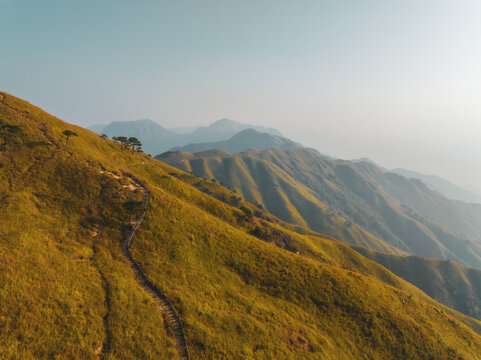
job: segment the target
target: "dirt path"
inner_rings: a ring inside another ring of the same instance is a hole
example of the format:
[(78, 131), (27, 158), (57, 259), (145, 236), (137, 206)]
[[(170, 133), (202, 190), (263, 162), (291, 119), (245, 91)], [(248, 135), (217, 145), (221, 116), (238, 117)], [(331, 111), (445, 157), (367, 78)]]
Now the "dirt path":
[[(124, 256), (126, 257), (138, 283), (155, 301), (158, 305), (168, 325), (173, 331), (176, 341), (180, 359), (185, 360), (190, 360), (190, 356), (189, 354), (182, 322), (176, 310), (162, 291), (161, 291), (147, 278), (142, 270), (134, 260), (130, 252), (129, 247), (131, 241), (143, 220), (145, 215), (145, 210), (143, 214), (132, 223), (132, 229), (123, 241), (122, 244), (122, 251)], [(149, 201), (149, 194), (145, 188), (145, 187), (130, 177), (132, 186), (142, 191), (142, 201), (144, 205), (144, 208), (147, 208)]]

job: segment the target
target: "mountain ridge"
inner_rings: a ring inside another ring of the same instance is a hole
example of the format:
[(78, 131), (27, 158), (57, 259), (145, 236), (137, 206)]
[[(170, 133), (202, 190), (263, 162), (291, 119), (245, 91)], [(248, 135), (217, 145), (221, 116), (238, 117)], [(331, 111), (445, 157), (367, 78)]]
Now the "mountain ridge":
[(252, 148), (262, 150), (274, 147), (284, 149), (298, 147), (302, 147), (302, 145), (285, 138), (266, 133), (262, 133), (254, 129), (249, 128), (240, 131), (229, 139), (215, 142), (193, 143), (184, 146), (171, 148), (169, 151), (178, 151), (186, 153), (196, 153), (213, 149), (221, 149), (233, 154), (242, 152)]
[(105, 133), (108, 137), (118, 136), (137, 137), (143, 144), (144, 152), (156, 155), (166, 151), (176, 146), (184, 146), (193, 143), (198, 143), (212, 141), (220, 141), (229, 139), (239, 132), (246, 129), (253, 129), (262, 132), (282, 137), (278, 130), (257, 125), (244, 124), (228, 119), (222, 119), (205, 126), (196, 127), (188, 131), (175, 132), (150, 119), (143, 119), (131, 121), (116, 121), (104, 126), (100, 125), (92, 125), (89, 129), (100, 134)]
[[(214, 178), (240, 193), (253, 202), (259, 202), (276, 215), (284, 220), (313, 228), (317, 231), (342, 239), (348, 239), (338, 233), (332, 233), (333, 228), (318, 228), (328, 218), (318, 206), (316, 211), (308, 211), (307, 202), (301, 204), (300, 200), (312, 196), (324, 206), (336, 211), (339, 216), (354, 223), (388, 244), (408, 253), (429, 257), (448, 258), (464, 265), (477, 268), (481, 267), (481, 245), (477, 240), (456, 232), (462, 230), (474, 236), (479, 233), (479, 222), (450, 201), (431, 191), (420, 181), (407, 179), (399, 175), (383, 172), (373, 165), (363, 162), (356, 164), (348, 161), (327, 159), (306, 149), (285, 149), (251, 150), (235, 155), (218, 157), (203, 153), (192, 157), (179, 154), (166, 156), (158, 158), (184, 170), (206, 178)], [(288, 193), (276, 185), (280, 171), (274, 169), (280, 169), (288, 175), (292, 184)], [(298, 192), (294, 195), (294, 189), (304, 187), (305, 193), (310, 194), (303, 197)], [(264, 190), (255, 189), (264, 182)], [(256, 168), (265, 169), (260, 174)], [(315, 213), (317, 217), (308, 221)], [(283, 190), (276, 194), (275, 189)]]
[(405, 176), (405, 177), (418, 179), (422, 181), (431, 189), (438, 192), (447, 198), (453, 200), (457, 200), (466, 202), (471, 203), (481, 203), (481, 195), (476, 194), (471, 191), (465, 189), (456, 185), (445, 179), (439, 176), (423, 174), (418, 172), (408, 170), (400, 168), (396, 168), (388, 171), (395, 173)]

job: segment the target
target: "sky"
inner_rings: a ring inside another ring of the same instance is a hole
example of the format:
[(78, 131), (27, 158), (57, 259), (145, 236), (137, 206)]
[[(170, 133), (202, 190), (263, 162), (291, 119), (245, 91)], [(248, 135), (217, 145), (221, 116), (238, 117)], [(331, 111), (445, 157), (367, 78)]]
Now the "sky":
[(100, 123), (149, 118), (167, 127), (204, 125), (222, 118), (278, 128), (285, 136), (330, 155), (346, 159), (367, 157), (388, 168), (400, 167), (442, 177), (481, 193), (481, 62), (481, 0), (288, 0), (136, 0), (0, 0), (0, 89), (22, 98), (69, 122), (84, 126)]

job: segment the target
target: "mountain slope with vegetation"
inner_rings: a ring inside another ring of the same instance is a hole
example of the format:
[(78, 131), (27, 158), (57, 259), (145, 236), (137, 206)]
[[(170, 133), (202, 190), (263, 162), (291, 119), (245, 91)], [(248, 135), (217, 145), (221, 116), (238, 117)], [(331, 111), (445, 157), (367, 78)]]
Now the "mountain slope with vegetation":
[(429, 175), (399, 168), (395, 169), (389, 170), (389, 172), (395, 173), (403, 176), (409, 178), (419, 179), (424, 183), (431, 189), (438, 192), (448, 199), (456, 200), (471, 203), (481, 203), (481, 196), (470, 191), (462, 188), (454, 184), (449, 181), (438, 176), (433, 175)]
[[(310, 203), (297, 192), (284, 190), (277, 179), (279, 175), (287, 176), (292, 184), (289, 189), (303, 189), (335, 214), (364, 229), (379, 239), (407, 253), (436, 258), (447, 258), (469, 267), (481, 268), (481, 243), (475, 238), (460, 233), (475, 235), (479, 232), (479, 222), (452, 202), (430, 190), (418, 180), (410, 180), (395, 174), (384, 173), (372, 164), (328, 159), (308, 149), (273, 149), (263, 150), (250, 150), (238, 155), (222, 156), (208, 152), (194, 154), (167, 154), (159, 159), (202, 177), (215, 178), (251, 201), (258, 202), (283, 220), (300, 224), (345, 240), (344, 236), (332, 233), (328, 228), (321, 228), (330, 218), (317, 210), (313, 211), (308, 207)], [(376, 248), (366, 243), (361, 246)]]
[[(311, 232), (269, 221), (270, 216), (241, 199), (235, 207), (216, 198), (221, 194), (236, 195), (219, 185), (182, 172), (140, 153), (122, 150), (118, 144), (84, 129), (70, 125), (15, 97), (2, 92), (0, 100), (0, 116), (8, 122), (17, 121), (26, 134), (0, 152), (0, 325), (0, 351), (4, 358), (48, 359), (149, 358), (178, 359), (174, 336), (156, 303), (139, 285), (121, 249), (121, 243), (129, 230), (130, 213), (126, 201), (140, 197), (129, 178), (141, 184), (149, 191), (149, 205), (130, 247), (133, 258), (153, 285), (163, 291), (178, 311), (183, 323), (191, 357), (195, 359), (235, 358), (240, 359), (357, 359), (361, 358), (476, 359), (481, 351), (481, 324), (434, 301), (419, 290), (346, 246)], [(64, 130), (79, 134), (65, 145)], [(211, 195), (193, 185), (209, 187)]]
[(415, 256), (395, 256), (359, 247), (352, 247), (364, 256), (380, 264), (394, 273), (413, 284), (437, 301), (474, 318), (481, 319), (481, 270), (464, 267), (454, 262), (448, 260), (432, 259)]
[(481, 196), (471, 191), (458, 186), (443, 178), (435, 175), (430, 175), (400, 168), (392, 169), (388, 169), (381, 166), (368, 158), (352, 159), (351, 162), (360, 163), (368, 163), (375, 166), (383, 172), (397, 174), (409, 179), (416, 179), (421, 181), (431, 190), (437, 192), (447, 199), (471, 203), (481, 203)]
[(355, 224), (337, 215), (327, 206), (316, 198), (308, 188), (297, 182), (284, 171), (272, 163), (260, 160), (248, 155), (233, 156), (223, 151), (213, 150), (196, 154), (190, 154), (178, 152), (170, 152), (159, 155), (156, 158), (186, 171), (192, 171), (198, 176), (209, 179), (213, 178), (235, 190), (249, 201), (253, 203), (261, 204), (267, 211), (289, 223), (296, 224), (333, 237), (350, 244), (365, 246), (374, 249), (399, 255), (402, 251), (376, 237)]

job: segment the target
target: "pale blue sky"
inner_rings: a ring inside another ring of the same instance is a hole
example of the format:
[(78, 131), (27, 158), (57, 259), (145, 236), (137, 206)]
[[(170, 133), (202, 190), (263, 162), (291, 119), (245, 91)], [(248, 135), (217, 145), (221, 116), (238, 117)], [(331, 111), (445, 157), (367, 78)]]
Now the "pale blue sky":
[(0, 89), (21, 97), (68, 121), (82, 125), (148, 117), (168, 127), (200, 125), (224, 118), (276, 127), (287, 136), (335, 156), (350, 158), (367, 156), (388, 167), (403, 167), (427, 173), (434, 173), (481, 191), (481, 51), (481, 0), (364, 0), (343, 1), (273, 0), (231, 1), (227, 0), (163, 1), (89, 0), (85, 1), (51, 0), (0, 0)]

